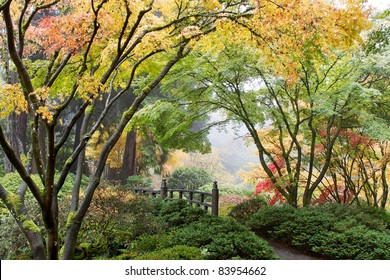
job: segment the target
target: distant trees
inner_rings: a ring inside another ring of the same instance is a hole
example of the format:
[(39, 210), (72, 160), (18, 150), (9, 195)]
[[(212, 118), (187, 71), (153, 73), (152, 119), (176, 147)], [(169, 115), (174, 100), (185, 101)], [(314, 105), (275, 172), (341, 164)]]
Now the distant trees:
[(203, 169), (194, 167), (182, 167), (174, 170), (170, 177), (168, 181), (169, 188), (176, 189), (189, 189), (189, 190), (193, 189), (197, 190), (205, 185), (213, 182), (213, 180), (209, 174)]

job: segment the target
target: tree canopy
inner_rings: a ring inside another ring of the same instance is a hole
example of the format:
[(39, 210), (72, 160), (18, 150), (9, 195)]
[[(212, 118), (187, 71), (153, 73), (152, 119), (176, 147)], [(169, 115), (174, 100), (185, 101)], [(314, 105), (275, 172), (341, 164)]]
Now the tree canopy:
[[(244, 123), (258, 148), (262, 168), (277, 190), (293, 205), (297, 206), (300, 186), (304, 189), (303, 205), (309, 204), (315, 191), (325, 175), (332, 159), (332, 150), (343, 128), (364, 124), (365, 133), (375, 136), (378, 141), (388, 140), (388, 112), (381, 104), (388, 104), (388, 47), (384, 46), (367, 56), (361, 55), (362, 32), (370, 29), (369, 14), (361, 0), (327, 1), (297, 0), (262, 1), (248, 0), (110, 0), (77, 1), (69, 0), (2, 0), (0, 6), (1, 81), (0, 92), (0, 143), (3, 153), (24, 182), (18, 190), (10, 190), (7, 185), (0, 185), (0, 197), (26, 236), (36, 259), (69, 259), (73, 257), (79, 231), (107, 165), (115, 166), (115, 148), (124, 133), (145, 129), (163, 149), (208, 150), (207, 140), (200, 134), (210, 126), (197, 126), (197, 121), (205, 123), (209, 112), (223, 109), (227, 118)], [(64, 227), (59, 218), (60, 195), (74, 165), (77, 173), (71, 195), (71, 202)], [(40, 227), (34, 222), (25, 203), (26, 194), (31, 195), (39, 209), (44, 224)], [(94, 159), (87, 186), (81, 192), (81, 182), (86, 156)], [(164, 94), (161, 98), (151, 98), (159, 86)], [(325, 156), (318, 158), (318, 144), (324, 145)], [(371, 39), (386, 44), (385, 37), (372, 35)], [(22, 123), (24, 127), (14, 127), (11, 123)]]

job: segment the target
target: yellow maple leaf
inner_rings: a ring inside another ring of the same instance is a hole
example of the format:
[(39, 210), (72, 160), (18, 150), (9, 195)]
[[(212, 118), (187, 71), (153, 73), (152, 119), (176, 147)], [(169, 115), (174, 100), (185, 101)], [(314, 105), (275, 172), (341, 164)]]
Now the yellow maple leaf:
[(21, 86), (18, 84), (5, 84), (0, 87), (0, 119), (8, 117), (12, 112), (19, 114), (23, 112), (27, 111), (28, 104), (23, 93)]

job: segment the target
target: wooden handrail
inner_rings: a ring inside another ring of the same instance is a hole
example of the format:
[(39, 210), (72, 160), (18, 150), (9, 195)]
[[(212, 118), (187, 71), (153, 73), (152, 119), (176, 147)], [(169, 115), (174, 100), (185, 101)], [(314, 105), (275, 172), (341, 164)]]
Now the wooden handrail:
[[(193, 204), (200, 206), (203, 206), (207, 211), (210, 207), (213, 215), (218, 216), (219, 206), (218, 208), (219, 200), (219, 193), (218, 186), (216, 181), (214, 182), (212, 191), (211, 193), (203, 192), (197, 190), (177, 189), (168, 189), (166, 179), (163, 179), (160, 190), (151, 189), (137, 188), (133, 189), (134, 192), (144, 195), (146, 194), (150, 194), (154, 196), (160, 195), (161, 198), (168, 200), (174, 200), (174, 194), (176, 191), (179, 195), (179, 199), (183, 199), (192, 205)], [(200, 194), (200, 200), (194, 200), (194, 194)], [(205, 201), (205, 196), (211, 196), (211, 203)], [(184, 198), (182, 194), (189, 194), (189, 198)]]

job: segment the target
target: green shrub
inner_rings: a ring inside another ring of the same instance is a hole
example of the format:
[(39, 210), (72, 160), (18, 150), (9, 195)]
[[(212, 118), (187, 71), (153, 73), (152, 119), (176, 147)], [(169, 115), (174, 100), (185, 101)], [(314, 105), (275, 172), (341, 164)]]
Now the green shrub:
[(237, 205), (249, 199), (249, 197), (245, 196), (230, 194), (232, 195), (225, 195), (219, 196), (219, 211), (218, 215), (221, 217), (229, 217), (229, 213), (230, 213), (232, 208), (233, 208)]
[(204, 259), (202, 252), (199, 248), (181, 245), (178, 245), (171, 248), (168, 248), (159, 250), (142, 255), (135, 258), (137, 260), (200, 260)]
[(292, 219), (297, 209), (291, 206), (287, 205), (276, 207), (266, 207), (262, 208), (257, 212), (250, 217), (247, 223), (250, 228), (255, 232), (261, 235), (268, 235), (272, 232), (274, 228), (278, 227), (279, 225)]
[(327, 205), (297, 209), (288, 206), (276, 207), (266, 207), (258, 211), (249, 219), (248, 224), (255, 232), (283, 240), (294, 246), (321, 254), (332, 259), (390, 259), (390, 252), (388, 249), (390, 245), (390, 232), (387, 228), (388, 214), (382, 210), (343, 205), (332, 205)]
[[(248, 197), (252, 195), (254, 191), (246, 189), (245, 186), (239, 185), (235, 185), (219, 184), (218, 182), (219, 196), (232, 195), (246, 196)], [(207, 184), (202, 186), (199, 190), (200, 191), (211, 193), (212, 189), (214, 188), (214, 184), (211, 182)]]
[(25, 236), (21, 231), (19, 227), (13, 217), (10, 214), (1, 216), (0, 227), (0, 260), (21, 259), (32, 259), (32, 254), (27, 240)]
[(390, 229), (390, 214), (384, 209), (376, 207), (352, 205), (346, 205), (335, 203), (329, 203), (324, 205), (320, 206), (321, 211), (329, 213), (341, 219), (346, 218), (352, 218), (356, 220), (360, 224), (362, 224), (372, 229), (381, 230)]
[(136, 175), (138, 176), (131, 176), (127, 178), (127, 182), (126, 187), (131, 188), (152, 188), (152, 180), (149, 178), (142, 176), (140, 176)]
[[(0, 183), (6, 188), (8, 192), (16, 193), (23, 181), (20, 176), (17, 172), (7, 173), (5, 176), (0, 176)], [(75, 179), (75, 174), (70, 173), (67, 177), (61, 190), (59, 193), (59, 198), (63, 198), (65, 196), (70, 194), (72, 190)], [(37, 184), (43, 190), (43, 186), (40, 178), (38, 174), (32, 174), (31, 177)], [(86, 187), (88, 183), (88, 178), (85, 176), (82, 177), (81, 187), (82, 189)], [(55, 175), (55, 180), (57, 181), (60, 175), (58, 172)], [(26, 197), (32, 197), (32, 195), (28, 190)], [(0, 200), (0, 206), (2, 203)]]
[(188, 204), (185, 200), (176, 200), (174, 201), (163, 203), (159, 214), (162, 218), (171, 228), (189, 224), (197, 221), (201, 218), (207, 215), (207, 211), (200, 207), (196, 207)]
[(200, 168), (192, 167), (186, 167), (184, 168), (179, 168), (174, 171), (171, 176), (168, 180), (168, 187), (171, 189), (178, 189), (197, 190), (203, 186), (213, 181), (210, 175), (204, 170)]
[[(179, 227), (172, 227), (168, 233), (142, 236), (132, 243), (131, 249), (120, 257), (120, 259), (222, 259), (275, 259), (277, 258), (273, 251), (269, 246), (267, 242), (261, 239), (242, 225), (231, 219), (227, 219), (204, 214), (202, 217), (198, 217), (197, 221), (193, 221), (189, 224), (183, 224)], [(190, 249), (191, 255), (184, 254), (182, 250), (176, 251), (179, 248), (186, 248), (185, 253), (188, 253), (188, 247), (193, 247), (198, 248), (195, 252)], [(181, 209), (192, 209), (188, 206)], [(177, 207), (178, 203), (173, 203)], [(184, 212), (179, 210), (184, 216)], [(175, 248), (174, 251), (169, 249)]]
[(243, 224), (245, 224), (247, 221), (252, 215), (268, 205), (267, 201), (265, 199), (256, 197), (242, 202), (242, 203), (235, 205), (231, 210), (228, 215), (229, 216), (233, 218), (237, 221)]
[(367, 260), (390, 260), (390, 235), (370, 229), (362, 225), (358, 225), (350, 228), (342, 232), (336, 232), (330, 231), (323, 234), (318, 234), (312, 238), (312, 251), (323, 255), (330, 256), (334, 259)]
[(208, 259), (221, 259), (221, 260), (237, 258), (246, 259), (276, 259), (276, 256), (273, 251), (266, 242), (258, 237), (243, 226), (230, 219), (207, 216), (196, 222), (184, 227), (178, 229), (173, 232), (171, 241), (173, 245), (183, 245), (199, 247), (207, 251), (205, 258)]
[[(90, 243), (92, 247), (98, 247), (88, 251), (87, 259), (94, 259), (100, 256), (111, 258), (125, 251), (128, 251), (133, 241), (139, 237), (146, 234), (154, 235), (167, 229), (167, 225), (164, 221), (158, 214), (162, 204), (161, 199), (154, 199), (136, 195), (128, 191), (120, 191), (108, 185), (103, 185), (96, 191), (95, 198), (91, 203), (90, 210), (83, 222), (79, 237), (79, 243)], [(110, 237), (106, 238), (107, 244), (102, 247), (102, 239), (97, 240), (102, 236)], [(97, 250), (100, 248), (105, 250)]]
[(165, 248), (169, 247), (170, 246), (170, 242), (171, 236), (168, 234), (156, 234), (154, 235), (144, 235), (139, 237), (132, 245), (132, 246), (131, 250), (135, 252), (143, 253), (155, 251)]

